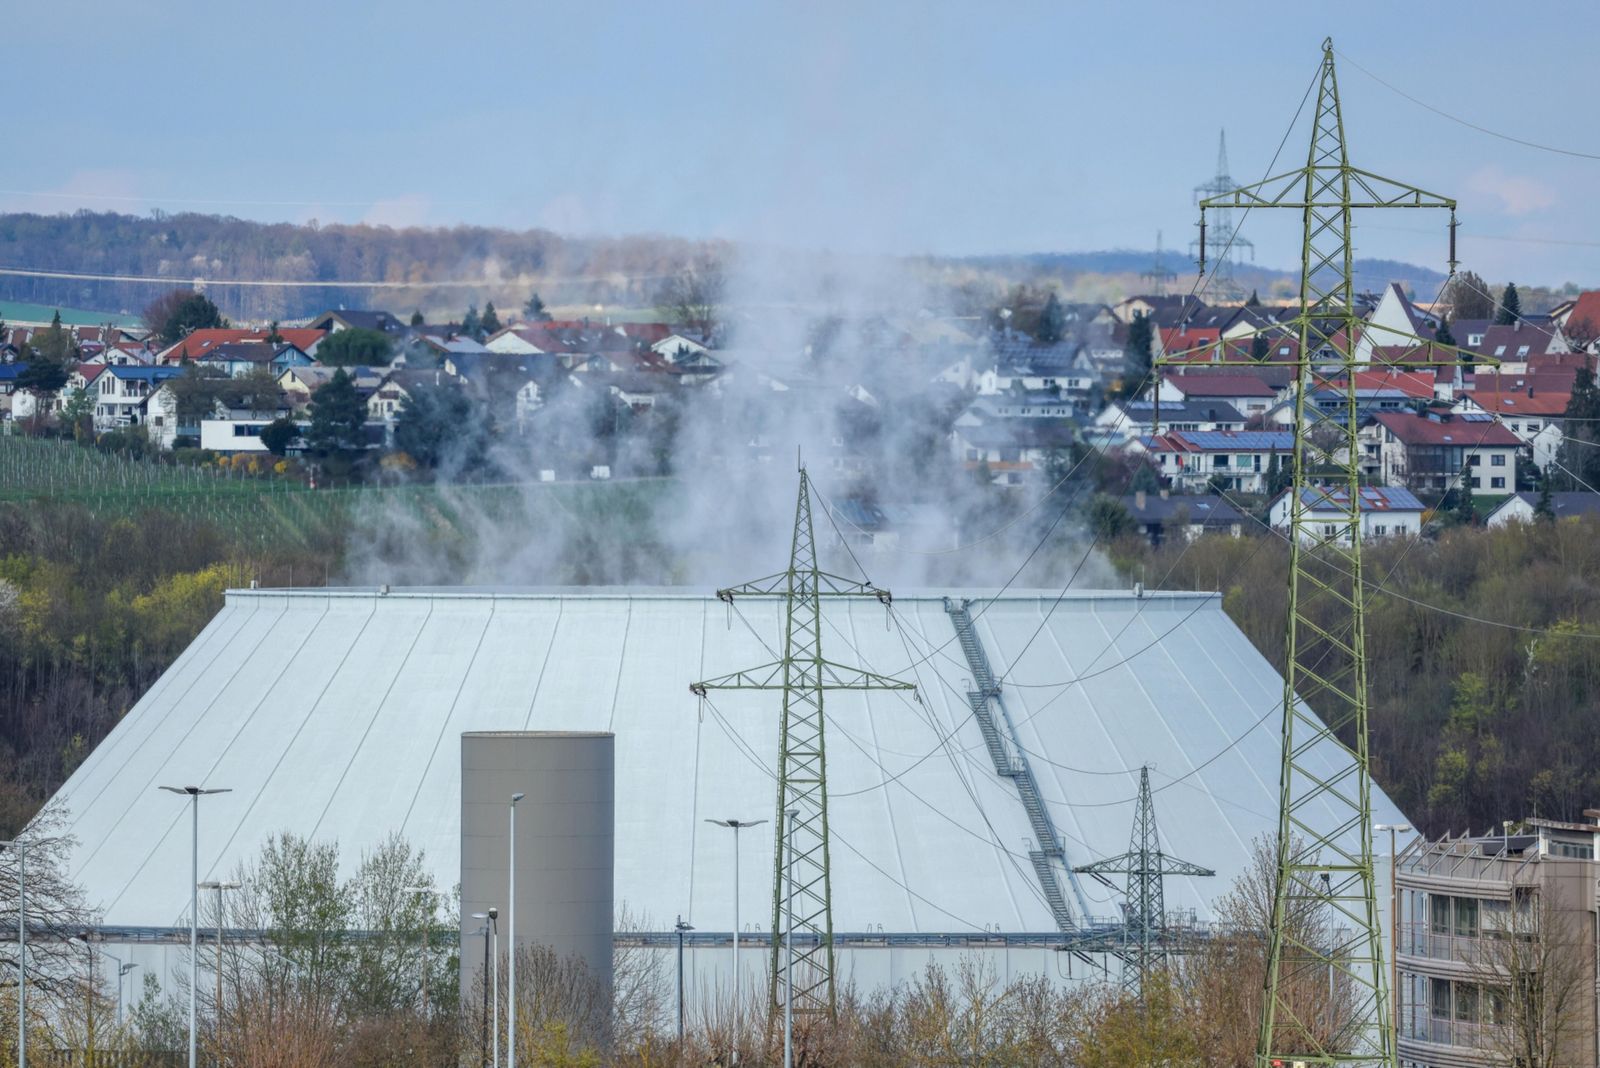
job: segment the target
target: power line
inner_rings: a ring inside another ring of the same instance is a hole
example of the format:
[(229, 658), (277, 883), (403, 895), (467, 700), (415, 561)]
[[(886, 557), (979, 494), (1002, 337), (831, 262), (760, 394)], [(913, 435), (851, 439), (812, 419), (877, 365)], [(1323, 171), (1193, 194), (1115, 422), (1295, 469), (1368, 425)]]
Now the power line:
[[(0, 266), (0, 276), (79, 281), (91, 281), (178, 286), (268, 288), (342, 288), (384, 290), (415, 290), (435, 288), (486, 288), (533, 282), (544, 285), (599, 283), (613, 280), (604, 276), (547, 277), (535, 275), (493, 278), (410, 281), (271, 279), (231, 279), (76, 272)], [(628, 275), (629, 281), (648, 281), (665, 279), (666, 274)]]
[(1423, 101), (1401, 89), (1364, 67), (1342, 51), (1335, 49), (1338, 55), (1356, 69), (1386, 88), (1409, 101), (1448, 120), (1492, 137), (1534, 149), (1571, 157), (1600, 161), (1600, 155), (1543, 144), (1500, 132), (1465, 119)]

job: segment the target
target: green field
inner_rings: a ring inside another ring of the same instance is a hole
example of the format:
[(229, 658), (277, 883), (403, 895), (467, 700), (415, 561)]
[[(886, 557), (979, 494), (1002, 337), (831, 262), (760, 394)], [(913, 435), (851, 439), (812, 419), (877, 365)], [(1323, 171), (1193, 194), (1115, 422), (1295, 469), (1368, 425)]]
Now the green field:
[(609, 527), (618, 532), (648, 528), (650, 514), (666, 480), (562, 483), (420, 484), (312, 489), (297, 479), (249, 477), (209, 467), (191, 467), (128, 457), (60, 441), (0, 434), (0, 504), (38, 502), (75, 506), (96, 517), (115, 518), (151, 511), (169, 513), (175, 522), (197, 521), (212, 524), (243, 550), (308, 550), (336, 555), (353, 533), (365, 538), (394, 538), (397, 530), (443, 554), (464, 554), (487, 530), (516, 530), (533, 537), (552, 530)]
[(100, 326), (108, 323), (123, 327), (138, 327), (143, 323), (139, 314), (106, 312), (11, 301), (0, 301), (0, 319), (8, 323), (35, 323), (48, 324), (58, 311), (65, 326)]

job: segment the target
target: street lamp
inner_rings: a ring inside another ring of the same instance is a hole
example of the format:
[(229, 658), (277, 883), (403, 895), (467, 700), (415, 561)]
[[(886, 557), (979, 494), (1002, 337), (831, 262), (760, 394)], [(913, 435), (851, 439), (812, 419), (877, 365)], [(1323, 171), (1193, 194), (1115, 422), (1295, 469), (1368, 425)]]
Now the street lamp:
[(138, 967), (136, 963), (126, 962), (121, 958), (102, 949), (102, 954), (118, 965), (117, 978), (117, 985), (116, 1022), (120, 1029), (123, 1013), (123, 978)]
[(732, 829), (734, 833), (734, 864), (733, 885), (734, 889), (732, 954), (733, 1028), (734, 1035), (732, 1060), (737, 1064), (738, 1050), (738, 1039), (741, 1021), (741, 991), (739, 965), (740, 917), (740, 867), (739, 830), (766, 824), (766, 819), (749, 821), (731, 818), (726, 820), (706, 819), (708, 823)]
[(420, 960), (422, 1005), (424, 1021), (428, 1018), (429, 1006), (429, 958), (431, 947), (431, 926), (434, 914), (433, 886), (412, 886), (403, 888), (404, 892), (414, 895), (427, 895), (427, 914), (423, 922), (419, 939), (421, 953)]
[(19, 839), (0, 842), (0, 847), (7, 848), (16, 853), (18, 861), (18, 958), (19, 978), (17, 1047), (19, 1068), (27, 1068), (27, 1032), (26, 1025), (27, 959), (26, 924), (26, 844)]
[(1391, 952), (1391, 1049), (1397, 1048), (1400, 1016), (1400, 989), (1398, 979), (1398, 952), (1400, 936), (1398, 920), (1396, 865), (1396, 837), (1398, 833), (1407, 833), (1413, 830), (1412, 826), (1405, 824), (1375, 824), (1373, 830), (1389, 832), (1390, 842)]
[(517, 1041), (516, 1021), (517, 1005), (517, 948), (515, 924), (516, 890), (516, 805), (526, 796), (521, 792), (516, 792), (510, 799), (508, 810), (508, 870), (509, 874), (508, 903), (508, 943), (509, 947), (508, 998), (508, 1018), (507, 1037), (508, 1045), (507, 1068), (515, 1068)]
[[(485, 971), (489, 973), (484, 992), (484, 1026), (489, 1029), (491, 1018), (491, 990), (492, 994), (492, 1056), (489, 1065), (499, 1068), (498, 977), (498, 950), (497, 907), (491, 905), (485, 913), (473, 913), (472, 918), (484, 920)], [(487, 1053), (491, 1047), (491, 1042), (486, 1040), (483, 1044)]]
[(678, 1037), (680, 1045), (683, 1041), (685, 1032), (684, 964), (684, 933), (695, 929), (692, 925), (688, 924), (678, 915), (674, 928), (677, 934), (677, 967)]
[(211, 880), (199, 884), (199, 889), (215, 890), (217, 897), (216, 950), (215, 981), (216, 985), (215, 998), (215, 1011), (218, 1015), (219, 1021), (222, 1008), (222, 955), (223, 933), (223, 910), (222, 893), (227, 890), (239, 889), (242, 885), (240, 882)]
[(86, 1060), (92, 1061), (95, 1051), (94, 1004), (95, 987), (94, 948), (90, 941), (91, 935), (86, 929), (78, 936), (69, 937), (67, 941), (69, 945), (81, 946), (85, 949), (88, 966), (88, 974), (85, 987), (86, 1029), (86, 1045), (85, 1054)]
[(188, 796), (190, 800), (192, 829), (191, 900), (191, 918), (189, 1006), (189, 1043), (188, 1062), (189, 1068), (198, 1068), (197, 1045), (197, 993), (198, 908), (198, 800), (200, 796), (230, 792), (230, 788), (208, 788), (201, 786), (188, 786), (180, 787), (163, 785), (159, 789), (176, 794)]

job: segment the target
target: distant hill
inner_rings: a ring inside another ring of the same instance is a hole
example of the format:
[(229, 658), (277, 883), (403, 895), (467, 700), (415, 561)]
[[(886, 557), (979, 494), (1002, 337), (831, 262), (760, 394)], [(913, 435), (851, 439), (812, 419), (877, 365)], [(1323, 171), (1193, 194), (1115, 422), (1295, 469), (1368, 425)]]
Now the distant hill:
[[(548, 305), (647, 309), (663, 278), (703, 251), (724, 252), (727, 247), (654, 234), (613, 238), (573, 238), (542, 230), (516, 231), (483, 227), (393, 229), (379, 226), (273, 224), (200, 214), (138, 216), (80, 211), (69, 215), (0, 214), (0, 266), (159, 279), (151, 282), (0, 276), (0, 300), (45, 308), (111, 309), (136, 316), (159, 293), (200, 278), (322, 283), (318, 285), (213, 286), (208, 293), (229, 317), (255, 320), (303, 318), (333, 307), (384, 307), (402, 315), (419, 306), (432, 316), (463, 313), (469, 303), (495, 302), (502, 313), (514, 310), (536, 289)], [(1154, 260), (1151, 250), (1109, 251), (966, 257), (883, 257), (914, 269), (934, 267), (929, 279), (976, 278), (989, 293), (1020, 281), (1058, 282), (1079, 299), (1114, 299), (1145, 287), (1139, 276)], [(1431, 298), (1445, 277), (1435, 270), (1392, 261), (1357, 260), (1357, 288), (1373, 290), (1399, 280), (1423, 299)], [(1237, 272), (1240, 282), (1269, 300), (1291, 297), (1297, 283), (1294, 273), (1248, 264)], [(1164, 256), (1179, 289), (1192, 284), (1193, 268), (1182, 252)], [(395, 286), (378, 290), (337, 285), (349, 279), (384, 281)], [(105, 312), (83, 312), (86, 321), (105, 322)], [(785, 260), (791, 268), (807, 259), (797, 253)]]
[[(1154, 250), (1120, 250), (961, 257), (954, 262), (978, 269), (1030, 279), (1055, 278), (1068, 282), (1107, 277), (1127, 278), (1129, 286), (1140, 287), (1139, 276), (1152, 268), (1156, 254)], [(1387, 259), (1356, 259), (1354, 284), (1358, 291), (1376, 291), (1391, 282), (1399, 282), (1423, 301), (1431, 300), (1447, 278), (1443, 271)], [(1246, 263), (1238, 266), (1235, 276), (1244, 287), (1258, 290), (1264, 300), (1273, 295), (1285, 298), (1298, 290), (1298, 270), (1287, 270)], [(1163, 265), (1178, 276), (1168, 289), (1185, 292), (1196, 280), (1195, 262), (1186, 253), (1168, 249), (1162, 252)]]

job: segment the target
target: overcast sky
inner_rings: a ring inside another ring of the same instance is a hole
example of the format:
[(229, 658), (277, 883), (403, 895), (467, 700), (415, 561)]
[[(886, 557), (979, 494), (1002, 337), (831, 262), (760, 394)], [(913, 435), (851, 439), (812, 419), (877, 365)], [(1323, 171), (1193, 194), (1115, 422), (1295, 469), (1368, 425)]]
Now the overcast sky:
[[(416, 3), (58, 0), (12, 5), (8, 13), (6, 153), (0, 210), (203, 210), (261, 219), (540, 226), (571, 233), (665, 232), (857, 251), (964, 253), (1152, 248), (1156, 231), (1185, 251), (1193, 230), (1192, 187), (1214, 173), (1218, 131), (1226, 126), (1233, 176), (1242, 183), (1260, 178), (1313, 74), (1325, 34), (1352, 60), (1423, 101), (1484, 127), (1556, 147), (1600, 153), (1600, 116), (1584, 45), (1600, 36), (1600, 3), (1174, 3), (734, 2)], [(1600, 285), (1600, 162), (1512, 144), (1439, 118), (1344, 63), (1340, 82), (1354, 163), (1459, 199), (1464, 261), (1491, 280)], [(1358, 252), (1442, 267), (1444, 220), (1435, 213), (1394, 211), (1368, 220)], [(1248, 220), (1260, 262), (1289, 267), (1298, 257), (1295, 216)], [(1307, 123), (1303, 116), (1282, 162), (1303, 163)]]

